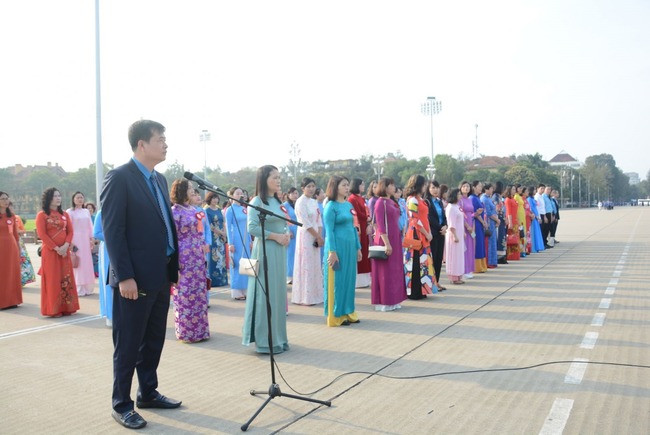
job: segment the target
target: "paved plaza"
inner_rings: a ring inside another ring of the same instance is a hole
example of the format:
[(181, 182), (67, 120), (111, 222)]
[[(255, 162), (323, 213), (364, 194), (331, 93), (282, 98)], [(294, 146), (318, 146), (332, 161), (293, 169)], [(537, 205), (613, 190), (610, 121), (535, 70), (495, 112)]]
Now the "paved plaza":
[[(447, 285), (448, 291), (420, 301), (406, 301), (398, 312), (375, 312), (370, 302), (370, 289), (357, 289), (356, 303), (361, 323), (341, 328), (326, 328), (322, 305), (312, 307), (289, 305), (288, 328), (291, 350), (276, 357), (281, 374), (276, 375), (283, 392), (309, 393), (319, 391), (309, 397), (333, 401), (330, 408), (282, 397), (274, 399), (252, 423), (249, 433), (326, 434), (645, 434), (650, 433), (650, 369), (636, 366), (650, 364), (650, 207), (622, 207), (612, 211), (562, 210), (555, 248), (485, 273), (461, 286)], [(98, 294), (80, 298), (81, 311), (71, 317), (54, 319), (40, 317), (40, 281), (24, 288), (24, 304), (17, 309), (0, 311), (0, 432), (4, 434), (86, 434), (127, 432), (111, 418), (112, 354), (111, 331), (99, 317)], [(209, 313), (211, 340), (196, 344), (183, 344), (175, 339), (171, 310), (168, 321), (167, 340), (159, 369), (160, 393), (184, 401), (180, 410), (141, 410), (148, 423), (141, 433), (240, 433), (240, 427), (263, 402), (264, 396), (250, 396), (249, 389), (266, 390), (270, 383), (269, 359), (240, 344), (244, 302), (231, 300), (228, 288), (213, 290)], [(32, 259), (37, 264), (36, 246), (28, 245)], [(561, 363), (518, 369), (557, 361)], [(604, 362), (626, 365), (586, 364)]]

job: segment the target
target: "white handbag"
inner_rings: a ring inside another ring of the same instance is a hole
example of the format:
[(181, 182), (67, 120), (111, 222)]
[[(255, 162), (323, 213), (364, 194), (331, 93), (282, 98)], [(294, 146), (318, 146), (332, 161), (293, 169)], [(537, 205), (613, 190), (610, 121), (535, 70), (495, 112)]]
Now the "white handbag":
[(257, 276), (259, 268), (258, 260), (249, 258), (241, 257), (239, 264), (239, 274), (244, 275), (255, 277)]

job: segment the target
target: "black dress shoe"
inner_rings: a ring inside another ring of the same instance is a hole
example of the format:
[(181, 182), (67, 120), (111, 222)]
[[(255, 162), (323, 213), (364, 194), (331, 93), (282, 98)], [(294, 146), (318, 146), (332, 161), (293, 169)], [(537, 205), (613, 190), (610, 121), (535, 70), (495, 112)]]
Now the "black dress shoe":
[(152, 408), (169, 409), (178, 408), (182, 402), (166, 397), (159, 393), (156, 397), (152, 399), (147, 401), (143, 401), (139, 399), (135, 402), (138, 408)]
[(132, 429), (139, 429), (144, 427), (148, 423), (137, 412), (133, 410), (123, 413), (119, 413), (113, 409), (112, 416), (118, 423), (127, 428)]

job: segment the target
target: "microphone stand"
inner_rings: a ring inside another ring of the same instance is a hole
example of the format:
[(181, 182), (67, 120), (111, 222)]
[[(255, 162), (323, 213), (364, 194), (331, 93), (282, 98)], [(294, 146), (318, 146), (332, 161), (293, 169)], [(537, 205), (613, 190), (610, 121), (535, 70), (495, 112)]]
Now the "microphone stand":
[[(275, 371), (275, 362), (273, 348), (273, 341), (271, 321), (271, 316), (272, 312), (270, 302), (268, 288), (268, 267), (266, 247), (266, 238), (262, 237), (263, 266), (264, 272), (264, 286), (263, 291), (266, 297), (266, 307), (269, 350), (269, 358), (271, 369), (271, 384), (267, 391), (257, 390), (250, 390), (251, 395), (267, 394), (268, 397), (246, 423), (241, 426), (241, 431), (246, 431), (254, 419), (258, 416), (271, 400), (277, 397), (285, 397), (325, 405), (331, 407), (331, 401), (324, 401), (291, 394), (283, 393), (276, 382)], [(302, 224), (286, 217), (279, 215), (259, 206), (255, 206), (240, 199), (236, 199), (229, 196), (218, 188), (214, 188), (203, 183), (197, 182), (200, 188), (217, 194), (218, 195), (254, 209), (258, 211), (262, 234), (265, 234), (265, 223), (267, 216), (273, 216), (298, 226), (302, 226)]]

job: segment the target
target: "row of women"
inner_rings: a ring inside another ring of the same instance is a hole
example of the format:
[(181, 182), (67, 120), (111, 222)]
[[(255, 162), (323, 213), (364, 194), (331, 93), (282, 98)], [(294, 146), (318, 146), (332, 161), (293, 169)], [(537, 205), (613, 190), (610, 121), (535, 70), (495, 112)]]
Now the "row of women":
[[(37, 232), (44, 245), (38, 250), (42, 256), (41, 267), (38, 273), (41, 277), (41, 312), (43, 316), (59, 317), (72, 314), (79, 309), (78, 297), (92, 293), (94, 288), (95, 274), (93, 265), (92, 252), (94, 245), (91, 216), (85, 206), (83, 193), (77, 192), (73, 195), (73, 207), (64, 212), (61, 206), (61, 194), (56, 188), (49, 188), (43, 194), (41, 204), (43, 209), (37, 214), (36, 223)], [(25, 232), (21, 218), (13, 213), (8, 195), (3, 191), (0, 195), (0, 214), (2, 218), (1, 239), (3, 253), (8, 253), (7, 261), (0, 262), (3, 280), (0, 308), (12, 308), (22, 302), (22, 286), (36, 280), (30, 259), (20, 235)], [(73, 266), (70, 253), (73, 249), (78, 262)], [(19, 256), (12, 255), (16, 250), (13, 245), (16, 245)], [(15, 279), (17, 272), (20, 279)]]
[[(324, 300), (324, 312), (328, 326), (341, 326), (360, 322), (355, 306), (355, 290), (370, 275), (371, 302), (379, 312), (399, 309), (406, 298), (421, 299), (445, 289), (440, 283), (442, 264), (451, 283), (459, 284), (502, 263), (506, 263), (506, 244), (509, 259), (516, 260), (527, 254), (544, 250), (546, 244), (539, 227), (548, 221), (538, 209), (541, 199), (534, 196), (535, 189), (518, 185), (503, 187), (502, 183), (462, 182), (459, 187), (451, 190), (435, 181), (427, 181), (422, 175), (413, 175), (403, 192), (406, 199), (402, 200), (393, 180), (385, 177), (369, 187), (372, 191), (367, 200), (360, 196), (366, 188), (362, 181), (354, 178), (351, 190), (348, 178), (335, 176), (328, 182), (322, 226), (320, 230), (318, 202), (312, 197), (316, 186), (310, 178), (303, 179), (303, 195), (295, 201), (295, 216), (302, 225), (297, 231), (293, 277), (292, 302), (311, 306)], [(261, 242), (266, 241), (269, 285), (267, 293), (262, 283), (266, 272), (261, 265), (257, 279), (250, 279), (243, 333), (243, 344), (255, 343), (258, 352), (269, 353), (266, 300), (268, 294), (272, 313), (283, 313), (287, 305), (285, 278), (287, 271), (287, 250), (292, 238), (287, 221), (276, 216), (292, 217), (277, 195), (280, 191), (280, 175), (274, 166), (264, 166), (258, 170), (256, 195), (251, 204), (275, 212), (267, 218), (265, 232), (261, 231), (258, 211), (249, 208), (248, 228), (254, 240), (251, 256), (261, 261)], [(275, 314), (271, 318), (274, 354), (289, 349), (285, 316)], [(324, 245), (325, 259), (321, 267), (319, 248)]]

